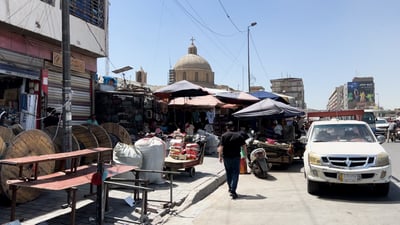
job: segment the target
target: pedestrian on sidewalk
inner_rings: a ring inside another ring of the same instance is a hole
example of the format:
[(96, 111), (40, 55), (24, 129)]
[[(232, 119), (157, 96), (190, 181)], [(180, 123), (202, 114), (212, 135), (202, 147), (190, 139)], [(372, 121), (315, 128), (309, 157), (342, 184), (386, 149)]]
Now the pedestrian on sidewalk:
[(218, 147), (218, 151), (219, 161), (224, 163), (224, 167), (226, 172), (226, 180), (228, 185), (230, 196), (235, 200), (238, 196), (236, 192), (237, 187), (238, 183), (240, 170), (241, 149), (242, 147), (246, 156), (247, 154), (247, 150), (245, 140), (243, 136), (240, 132), (235, 132), (234, 129), (233, 122), (228, 122), (226, 125), (226, 131), (221, 137), (220, 143)]

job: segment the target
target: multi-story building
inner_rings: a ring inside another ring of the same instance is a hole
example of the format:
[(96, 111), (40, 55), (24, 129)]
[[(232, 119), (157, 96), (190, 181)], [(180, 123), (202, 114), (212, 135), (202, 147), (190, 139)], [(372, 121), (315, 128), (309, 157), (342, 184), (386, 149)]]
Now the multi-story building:
[(290, 96), (294, 98), (290, 103), (292, 105), (301, 108), (306, 108), (306, 104), (304, 100), (304, 87), (303, 80), (300, 78), (282, 78), (278, 79), (274, 79), (270, 80), (271, 84), (271, 88), (272, 92), (273, 92)]
[[(0, 5), (0, 108), (8, 111), (10, 115), (26, 115), (15, 118), (27, 128), (35, 128), (40, 126), (40, 118), (46, 115), (46, 107), (53, 107), (60, 113), (64, 105), (62, 101), (63, 85), (62, 62), (62, 51), (61, 47), (63, 34), (62, 19), (62, 0), (1, 0)], [(89, 1), (83, 0), (71, 0), (69, 8), (69, 28), (71, 64), (71, 85), (72, 93), (71, 100), (72, 124), (84, 121), (93, 111), (93, 87), (97, 66), (97, 58), (106, 56), (108, 51), (107, 41), (108, 11), (108, 0)]]
[(372, 109), (376, 107), (375, 100), (375, 96), (374, 81), (373, 77), (354, 77), (351, 82), (348, 82), (340, 87), (336, 87), (329, 98), (327, 108), (329, 110), (354, 109)]
[(341, 110), (345, 109), (345, 98), (344, 100), (345, 86), (343, 85), (341, 86), (335, 88), (335, 89), (329, 98), (327, 106), (327, 110), (331, 110), (332, 111), (337, 110)]

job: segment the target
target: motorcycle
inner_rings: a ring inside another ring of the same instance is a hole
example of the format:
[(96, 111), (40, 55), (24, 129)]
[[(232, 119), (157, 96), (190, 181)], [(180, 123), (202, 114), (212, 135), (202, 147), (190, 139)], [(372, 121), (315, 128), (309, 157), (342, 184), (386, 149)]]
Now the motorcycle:
[(400, 127), (398, 127), (393, 131), (395, 132), (391, 132), (389, 137), (392, 142), (397, 142), (395, 141), (400, 139)]
[(249, 137), (246, 141), (246, 143), (248, 151), (248, 156), (249, 160), (248, 165), (254, 175), (259, 178), (267, 178), (268, 176), (268, 172), (272, 166), (268, 161), (268, 156), (267, 158), (266, 152), (263, 148), (255, 147), (257, 144), (258, 140), (254, 140), (254, 138), (253, 137)]

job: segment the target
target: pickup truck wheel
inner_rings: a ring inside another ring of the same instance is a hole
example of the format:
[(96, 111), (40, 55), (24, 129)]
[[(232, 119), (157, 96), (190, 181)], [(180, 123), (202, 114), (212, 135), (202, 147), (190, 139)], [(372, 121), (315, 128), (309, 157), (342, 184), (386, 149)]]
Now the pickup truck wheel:
[(307, 190), (309, 194), (314, 195), (318, 194), (319, 190), (319, 183), (311, 180), (307, 180)]
[(389, 191), (390, 183), (384, 183), (380, 184), (376, 184), (374, 189), (375, 193), (376, 196), (380, 196), (383, 197), (388, 195)]

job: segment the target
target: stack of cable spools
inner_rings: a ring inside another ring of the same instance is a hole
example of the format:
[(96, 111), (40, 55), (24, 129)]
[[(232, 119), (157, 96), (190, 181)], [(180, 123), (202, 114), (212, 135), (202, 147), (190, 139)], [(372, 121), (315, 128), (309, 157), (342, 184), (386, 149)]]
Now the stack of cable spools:
[[(25, 130), (20, 126), (6, 127), (0, 125), (0, 159), (14, 158), (21, 157), (56, 153), (63, 152), (64, 141), (63, 138), (63, 127), (57, 126), (51, 126), (47, 127), (42, 130), (37, 129)], [(107, 147), (113, 148), (117, 142), (122, 142), (128, 144), (132, 144), (129, 134), (124, 127), (114, 123), (107, 123), (103, 125), (90, 125), (86, 124), (80, 125), (73, 125), (71, 137), (72, 142), (71, 151), (88, 148)], [(19, 168), (14, 166), (0, 165), (0, 197), (11, 199), (11, 192), (7, 184), (7, 180), (18, 178)], [(40, 191), (27, 188), (21, 188), (18, 190), (17, 203), (22, 203), (34, 200), (40, 195)], [(43, 175), (51, 173), (60, 169), (60, 163), (51, 161), (47, 162), (39, 163), (38, 170), (38, 175)], [(29, 165), (23, 168), (22, 176), (30, 177), (32, 174), (33, 165)], [(81, 160), (81, 164), (95, 162), (97, 158), (86, 158)], [(112, 156), (102, 156), (107, 158)]]

